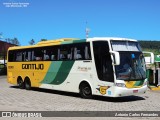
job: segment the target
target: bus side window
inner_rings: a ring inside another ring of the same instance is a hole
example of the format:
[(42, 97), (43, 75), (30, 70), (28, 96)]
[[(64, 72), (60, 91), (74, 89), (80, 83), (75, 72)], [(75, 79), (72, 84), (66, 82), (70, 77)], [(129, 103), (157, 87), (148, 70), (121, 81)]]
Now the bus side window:
[(16, 61), (22, 61), (22, 52), (18, 52), (17, 50), (16, 57)]
[(26, 61), (26, 52), (22, 52), (22, 61)]
[(34, 54), (34, 49), (31, 53), (31, 60), (34, 61), (36, 60), (36, 58)]
[(59, 59), (57, 60), (63, 60), (61, 61), (66, 60), (64, 61), (72, 60), (72, 55), (73, 57), (72, 53), (73, 49), (71, 45), (63, 45), (59, 48), (61, 49), (58, 49), (58, 53)]
[(73, 48), (68, 48), (68, 53), (67, 58), (68, 60), (72, 60), (73, 53), (71, 52), (73, 52)]
[(53, 47), (53, 46), (49, 48), (48, 47), (46, 54), (47, 56), (45, 57), (49, 57), (49, 60), (54, 61), (58, 59), (57, 55), (58, 57), (58, 51), (57, 47)]
[(82, 59), (81, 50), (80, 49), (78, 50), (75, 46), (74, 51), (74, 58), (75, 60), (79, 60)]
[(42, 61), (44, 56), (43, 54), (43, 50), (41, 49), (36, 49), (34, 52), (35, 60), (38, 61)]
[(91, 55), (90, 50), (89, 43), (81, 43), (79, 44), (75, 44), (74, 47), (75, 45), (74, 50), (74, 59), (77, 60), (91, 60)]
[(14, 62), (15, 60), (15, 56), (16, 58), (15, 54), (16, 56), (15, 51), (9, 51), (8, 61), (10, 62)]
[(44, 60), (50, 60), (49, 55), (45, 54), (44, 56)]
[(51, 60), (55, 60), (55, 55), (53, 53), (51, 56)]
[(90, 50), (88, 46), (85, 46), (85, 59), (87, 60), (91, 59), (91, 57)]
[(64, 54), (62, 52), (60, 55), (60, 60), (62, 60), (66, 58)]
[(47, 60), (45, 61), (50, 60), (50, 58), (49, 54), (47, 50), (44, 50), (43, 53), (44, 53), (43, 60)]
[(22, 54), (22, 61), (31, 61), (31, 51), (25, 50), (27, 51), (23, 51)]
[(26, 59), (29, 61), (31, 61), (31, 50), (30, 52), (29, 50), (27, 55), (29, 56), (26, 56)]
[(59, 47), (57, 52), (58, 52), (57, 60), (60, 60), (60, 50)]

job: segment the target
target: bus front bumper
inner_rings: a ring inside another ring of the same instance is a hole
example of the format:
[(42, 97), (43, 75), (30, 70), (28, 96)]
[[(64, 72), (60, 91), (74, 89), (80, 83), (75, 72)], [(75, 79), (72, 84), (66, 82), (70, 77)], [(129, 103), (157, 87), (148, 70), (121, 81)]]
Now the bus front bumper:
[(143, 94), (148, 90), (146, 89), (148, 88), (146, 84), (145, 86), (143, 86), (139, 88), (133, 88), (119, 87), (115, 87), (114, 89), (115, 91), (113, 97), (120, 97), (125, 96), (136, 95)]

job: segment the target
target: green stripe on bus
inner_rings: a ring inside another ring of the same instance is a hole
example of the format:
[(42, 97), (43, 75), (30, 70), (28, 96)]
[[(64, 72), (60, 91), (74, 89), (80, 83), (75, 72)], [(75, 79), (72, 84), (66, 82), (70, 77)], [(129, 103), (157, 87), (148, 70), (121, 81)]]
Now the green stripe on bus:
[(50, 66), (44, 79), (41, 83), (43, 83), (47, 84), (52, 82), (55, 78), (57, 74), (62, 63), (62, 61), (58, 61), (54, 62), (55, 61), (51, 62)]
[(72, 41), (64, 41), (60, 44), (72, 44), (74, 42)]
[(74, 40), (73, 43), (79, 43), (86, 42), (86, 39), (83, 39), (79, 40)]
[(144, 81), (145, 80), (140, 80), (136, 81), (137, 82), (133, 85), (135, 86), (139, 86), (143, 85)]
[(50, 84), (58, 85), (64, 82), (68, 76), (68, 74), (69, 74), (72, 67), (74, 63), (74, 61), (63, 61), (60, 68), (59, 69), (59, 70), (55, 78)]
[(66, 41), (61, 42), (61, 44), (66, 44), (79, 43), (86, 42), (86, 39), (80, 39), (82, 40), (78, 40)]

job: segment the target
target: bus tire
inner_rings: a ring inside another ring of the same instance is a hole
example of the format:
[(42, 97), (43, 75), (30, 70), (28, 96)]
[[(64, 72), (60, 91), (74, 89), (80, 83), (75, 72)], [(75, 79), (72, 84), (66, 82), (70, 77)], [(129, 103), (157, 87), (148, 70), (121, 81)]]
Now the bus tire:
[(25, 83), (24, 81), (25, 85), (25, 89), (27, 90), (30, 90), (31, 88), (31, 83), (29, 78), (27, 78), (29, 77), (25, 78)]
[(90, 85), (86, 82), (84, 82), (80, 84), (80, 93), (81, 97), (87, 99), (91, 99), (92, 97), (92, 93)]
[(24, 83), (21, 77), (18, 77), (17, 82), (17, 84), (20, 89), (24, 89)]

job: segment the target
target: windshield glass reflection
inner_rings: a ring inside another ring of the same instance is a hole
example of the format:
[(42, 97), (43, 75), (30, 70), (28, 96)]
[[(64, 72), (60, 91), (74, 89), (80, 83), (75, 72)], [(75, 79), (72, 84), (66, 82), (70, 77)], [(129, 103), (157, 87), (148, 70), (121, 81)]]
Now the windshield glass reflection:
[(117, 79), (122, 80), (141, 80), (146, 78), (146, 74), (145, 70), (146, 71), (144, 58), (142, 53), (140, 52), (121, 52), (123, 51), (119, 52), (120, 54), (120, 65), (114, 67), (116, 67), (116, 75)]

